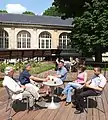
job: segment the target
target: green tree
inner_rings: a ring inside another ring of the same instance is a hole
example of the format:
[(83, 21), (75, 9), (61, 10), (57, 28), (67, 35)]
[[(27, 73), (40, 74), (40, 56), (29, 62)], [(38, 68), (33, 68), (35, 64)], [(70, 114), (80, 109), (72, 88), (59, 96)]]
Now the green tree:
[(61, 14), (60, 11), (59, 13), (56, 7), (54, 6), (53, 6), (49, 8), (43, 12), (43, 15), (50, 16), (59, 16), (60, 18)]
[(107, 46), (108, 48), (108, 4), (107, 0), (91, 0), (91, 3), (86, 3), (84, 7), (87, 9), (83, 14), (81, 17), (75, 17), (73, 24), (75, 26), (72, 29), (71, 37), (72, 41), (72, 46), (74, 46), (77, 50), (81, 52), (85, 55), (95, 55), (95, 61), (99, 62), (102, 61), (102, 53), (108, 51)]
[(0, 13), (9, 13), (5, 10), (0, 10)]
[(55, 5), (58, 10), (58, 12), (62, 13), (64, 15), (63, 18), (73, 17), (77, 16), (81, 16), (85, 9), (83, 6), (85, 3), (85, 2), (89, 2), (92, 0), (54, 0), (53, 5)]
[(35, 15), (36, 14), (30, 11), (26, 11), (21, 14), (31, 15)]

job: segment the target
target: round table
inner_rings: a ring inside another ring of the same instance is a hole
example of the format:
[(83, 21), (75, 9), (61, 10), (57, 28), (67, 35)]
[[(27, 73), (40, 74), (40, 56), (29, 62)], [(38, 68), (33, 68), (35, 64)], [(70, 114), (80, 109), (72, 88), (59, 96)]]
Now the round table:
[(59, 103), (55, 103), (54, 100), (54, 88), (63, 84), (62, 80), (59, 78), (55, 78), (57, 77), (50, 76), (50, 80), (46, 81), (48, 82), (43, 82), (43, 84), (51, 87), (51, 103), (46, 103), (46, 107), (48, 107), (48, 109), (54, 109), (59, 108), (60, 104)]

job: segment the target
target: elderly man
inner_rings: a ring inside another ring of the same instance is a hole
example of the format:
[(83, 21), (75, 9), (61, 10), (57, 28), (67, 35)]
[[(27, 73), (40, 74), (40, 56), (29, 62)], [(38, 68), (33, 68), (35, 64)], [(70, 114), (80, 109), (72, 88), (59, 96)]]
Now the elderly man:
[(15, 99), (19, 99), (20, 101), (23, 97), (26, 98), (24, 97), (29, 97), (29, 106), (32, 108), (34, 101), (34, 99), (32, 93), (31, 93), (27, 91), (25, 86), (21, 85), (20, 85), (13, 79), (14, 69), (11, 67), (6, 67), (5, 72), (5, 76), (3, 82), (3, 86), (6, 86), (12, 93), (13, 91), (12, 98)]
[(27, 91), (31, 92), (33, 96), (34, 96), (36, 100), (39, 99), (40, 101), (44, 99), (41, 97), (40, 96), (38, 92), (39, 90), (38, 83), (36, 87), (36, 83), (37, 81), (44, 82), (42, 81), (47, 81), (47, 79), (44, 79), (32, 76), (29, 72), (31, 69), (31, 64), (27, 64), (25, 67), (24, 71), (20, 74), (19, 79), (20, 83), (26, 87)]
[(82, 92), (78, 90), (76, 90), (76, 100), (75, 98), (76, 102), (76, 107), (77, 111), (75, 111), (75, 114), (79, 114), (83, 112), (84, 110), (83, 105), (84, 107), (84, 97), (93, 96), (95, 96), (101, 94), (101, 93), (103, 89), (106, 84), (106, 79), (101, 73), (101, 68), (99, 67), (95, 67), (94, 70), (94, 74), (93, 78), (86, 83), (84, 88)]

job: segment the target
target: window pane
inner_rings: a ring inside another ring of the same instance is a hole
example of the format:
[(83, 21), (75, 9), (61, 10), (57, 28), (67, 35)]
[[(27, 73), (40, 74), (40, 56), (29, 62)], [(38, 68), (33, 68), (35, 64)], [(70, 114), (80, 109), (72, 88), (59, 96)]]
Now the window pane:
[(44, 48), (45, 43), (43, 39), (41, 42), (41, 48)]
[(63, 40), (63, 48), (66, 48), (66, 40)]
[(0, 48), (3, 48), (3, 40), (4, 39), (0, 38)]
[(5, 48), (8, 48), (9, 43), (8, 42), (8, 38), (5, 38)]
[(30, 39), (27, 39), (27, 48), (30, 48), (31, 44), (30, 46)]
[(21, 38), (18, 38), (17, 43), (17, 48), (21, 48)]
[(8, 33), (6, 31), (2, 30), (0, 32), (0, 48), (8, 48), (9, 44), (8, 41), (9, 43), (8, 37)]
[(46, 48), (49, 48), (49, 40), (46, 40)]
[(26, 38), (22, 38), (22, 48), (26, 48)]

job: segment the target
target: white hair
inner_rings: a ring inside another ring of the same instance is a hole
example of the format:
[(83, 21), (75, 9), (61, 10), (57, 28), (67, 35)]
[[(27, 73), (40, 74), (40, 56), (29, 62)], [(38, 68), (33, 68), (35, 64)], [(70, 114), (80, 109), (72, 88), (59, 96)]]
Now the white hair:
[(6, 75), (13, 70), (13, 67), (9, 66), (5, 68), (5, 73)]

